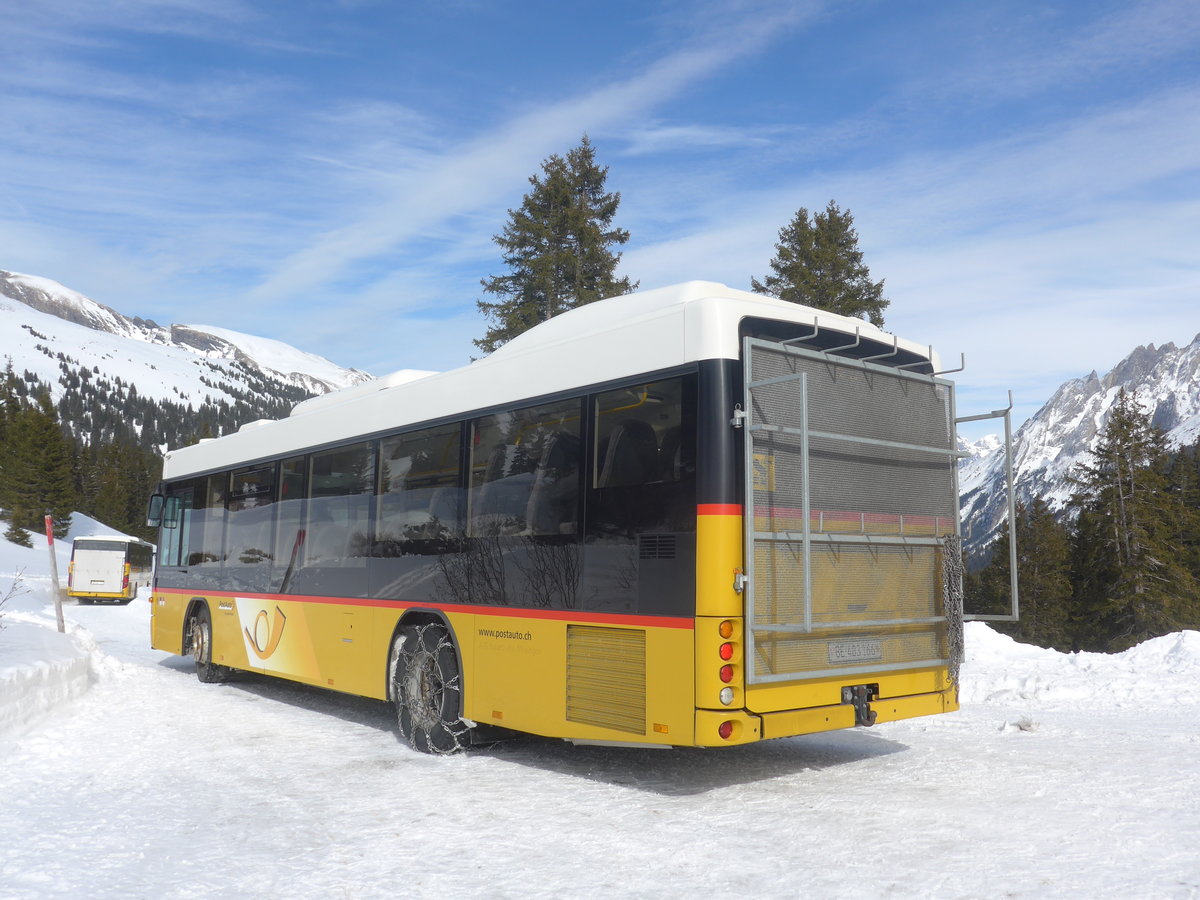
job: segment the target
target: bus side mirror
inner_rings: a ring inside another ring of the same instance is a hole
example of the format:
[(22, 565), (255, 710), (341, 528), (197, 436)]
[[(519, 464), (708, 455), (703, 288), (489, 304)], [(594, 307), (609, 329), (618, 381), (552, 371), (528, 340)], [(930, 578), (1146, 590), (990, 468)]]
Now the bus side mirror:
[(178, 497), (166, 497), (157, 493), (150, 496), (148, 507), (146, 524), (150, 527), (161, 527), (169, 529), (175, 528), (179, 525), (180, 502)]
[(180, 511), (181, 507), (180, 498), (176, 496), (166, 498), (162, 519), (163, 527), (170, 529), (178, 527), (180, 519)]
[(146, 524), (149, 527), (157, 528), (161, 526), (162, 522), (165, 497), (161, 494), (156, 493), (150, 496), (148, 506)]

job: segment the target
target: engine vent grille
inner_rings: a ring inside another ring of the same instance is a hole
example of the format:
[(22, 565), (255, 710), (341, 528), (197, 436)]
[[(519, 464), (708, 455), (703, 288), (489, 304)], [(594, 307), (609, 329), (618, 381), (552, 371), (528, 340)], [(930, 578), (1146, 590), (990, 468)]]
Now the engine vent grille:
[(567, 630), (567, 650), (566, 719), (572, 722), (588, 724), (634, 734), (646, 734), (646, 690), (645, 631), (569, 624)]
[(645, 560), (653, 559), (672, 560), (676, 558), (676, 534), (644, 534), (639, 536), (639, 558)]

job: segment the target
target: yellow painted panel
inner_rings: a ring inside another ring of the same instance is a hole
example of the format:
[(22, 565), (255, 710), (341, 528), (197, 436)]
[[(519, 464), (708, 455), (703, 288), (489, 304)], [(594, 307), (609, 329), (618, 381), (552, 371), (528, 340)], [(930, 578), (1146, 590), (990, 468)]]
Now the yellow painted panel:
[[(471, 719), (536, 734), (586, 740), (668, 744), (691, 744), (694, 706), (692, 672), (694, 651), (692, 630), (685, 628), (582, 624), (588, 628), (642, 631), (645, 643), (645, 702), (644, 725), (637, 734), (626, 721), (619, 728), (568, 720), (567, 633), (571, 623), (563, 620), (478, 614), (472, 636), (474, 641), (473, 663), (467, 684), (467, 716)], [(606, 664), (616, 682), (627, 676), (628, 660), (618, 654), (608, 658), (602, 644), (596, 644), (592, 678), (604, 678)]]
[(871, 708), (877, 715), (877, 723), (937, 714), (957, 709), (957, 700), (951, 696), (952, 692), (937, 693), (877, 700), (871, 703)]
[(739, 515), (698, 515), (697, 523), (696, 615), (701, 616), (741, 616), (743, 608), (742, 596), (734, 588), (735, 577), (745, 567), (742, 553), (743, 533), (743, 517)]
[(155, 592), (151, 597), (151, 647), (174, 654), (182, 654), (183, 619), (189, 599), (178, 595)]
[[(762, 716), (764, 738), (778, 738), (855, 727), (855, 715), (853, 707), (847, 704), (767, 713)], [(869, 706), (876, 714), (876, 724), (903, 719), (937, 714), (952, 711), (958, 707), (952, 691), (875, 700)]]
[(778, 684), (747, 685), (747, 707), (756, 712), (764, 713), (783, 710), (795, 710), (841, 704), (841, 687), (856, 684), (879, 684), (880, 696), (886, 698), (945, 691), (950, 685), (947, 669), (921, 669), (900, 673), (859, 674)]
[(766, 714), (762, 716), (764, 738), (775, 738), (800, 735), (853, 727), (855, 723), (854, 708), (848, 705), (837, 705), (798, 710), (791, 710)]

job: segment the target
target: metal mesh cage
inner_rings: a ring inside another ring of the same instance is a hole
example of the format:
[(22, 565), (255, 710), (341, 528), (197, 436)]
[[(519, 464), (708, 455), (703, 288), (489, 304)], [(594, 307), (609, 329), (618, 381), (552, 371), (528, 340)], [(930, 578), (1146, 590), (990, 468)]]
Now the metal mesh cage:
[(953, 415), (951, 385), (935, 378), (747, 338), (747, 521), (750, 577), (747, 610), (753, 654), (751, 681), (768, 681), (945, 664), (949, 649), (943, 591), (942, 538), (958, 534), (953, 467)]

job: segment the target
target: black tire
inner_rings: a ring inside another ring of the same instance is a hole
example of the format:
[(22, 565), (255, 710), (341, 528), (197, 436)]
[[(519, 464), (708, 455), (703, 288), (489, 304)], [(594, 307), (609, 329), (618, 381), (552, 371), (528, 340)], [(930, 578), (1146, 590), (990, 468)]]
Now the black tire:
[(212, 629), (210, 613), (206, 605), (201, 605), (196, 608), (189, 622), (189, 633), (191, 653), (196, 664), (196, 673), (199, 681), (203, 683), (218, 683), (226, 680), (230, 671), (227, 667), (212, 663)]
[(437, 621), (404, 626), (393, 643), (389, 663), (389, 674), (400, 734), (415, 750), (435, 754), (457, 753), (469, 746), (471, 724), (462, 717), (462, 676), (456, 648), (446, 627)]

